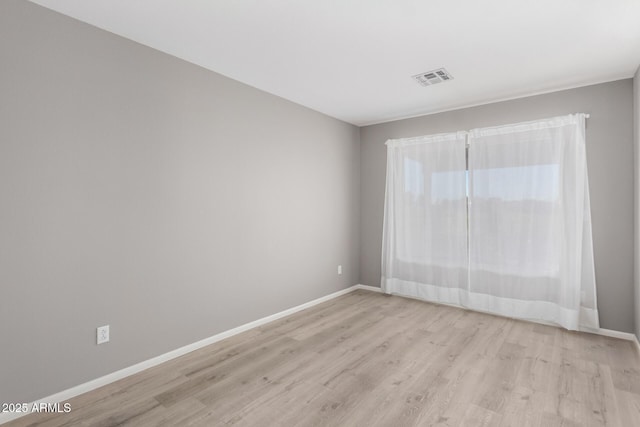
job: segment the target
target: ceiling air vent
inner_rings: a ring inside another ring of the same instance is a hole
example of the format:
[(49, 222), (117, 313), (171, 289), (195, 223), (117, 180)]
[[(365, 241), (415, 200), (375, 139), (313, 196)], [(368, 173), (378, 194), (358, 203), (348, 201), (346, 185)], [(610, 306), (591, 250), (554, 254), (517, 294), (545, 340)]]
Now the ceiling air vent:
[(422, 73), (412, 76), (420, 85), (424, 86), (428, 86), (454, 79), (443, 67), (439, 69), (430, 71)]

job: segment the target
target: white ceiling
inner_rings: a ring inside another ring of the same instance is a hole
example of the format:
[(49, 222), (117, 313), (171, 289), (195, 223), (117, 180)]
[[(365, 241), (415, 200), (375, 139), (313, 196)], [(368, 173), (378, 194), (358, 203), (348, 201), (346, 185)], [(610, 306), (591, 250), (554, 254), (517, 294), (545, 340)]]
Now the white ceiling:
[[(233, 0), (33, 0), (33, 2), (212, 70), (255, 87), (356, 125), (363, 125), (596, 83), (631, 77), (640, 63), (640, 0)], [(420, 87), (410, 76), (445, 66), (455, 80), (428, 87)]]

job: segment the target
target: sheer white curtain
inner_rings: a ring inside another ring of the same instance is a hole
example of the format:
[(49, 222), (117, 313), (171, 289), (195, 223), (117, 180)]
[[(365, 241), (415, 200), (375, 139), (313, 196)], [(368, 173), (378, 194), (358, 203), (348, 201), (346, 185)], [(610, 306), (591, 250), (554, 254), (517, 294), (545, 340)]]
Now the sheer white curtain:
[(555, 323), (569, 329), (598, 328), (585, 144), (585, 115), (577, 114), (521, 124), (472, 130), (468, 136), (468, 152), (465, 158), (465, 132), (388, 142), (387, 186), (383, 240), (382, 286), (385, 291), (434, 301), (454, 304), (507, 316)]
[(382, 287), (388, 293), (395, 293), (461, 305), (464, 292), (467, 288), (467, 229), (465, 132), (388, 141), (387, 178), (383, 241), (383, 270)]
[(572, 115), (514, 125), (472, 130), (469, 135), (470, 231), (470, 307), (514, 317), (549, 321), (574, 330), (581, 326), (595, 328), (599, 327), (596, 306), (595, 283), (585, 145), (585, 115)]

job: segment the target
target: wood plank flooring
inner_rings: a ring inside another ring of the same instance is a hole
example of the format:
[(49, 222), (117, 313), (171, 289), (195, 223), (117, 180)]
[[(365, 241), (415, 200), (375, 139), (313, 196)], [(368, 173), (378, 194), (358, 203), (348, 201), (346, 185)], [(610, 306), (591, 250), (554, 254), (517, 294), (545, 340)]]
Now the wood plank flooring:
[(212, 345), (70, 400), (73, 411), (67, 414), (33, 414), (11, 422), (6, 427), (27, 426), (349, 426), (640, 426), (640, 356), (632, 342), (582, 333), (366, 291), (356, 291)]

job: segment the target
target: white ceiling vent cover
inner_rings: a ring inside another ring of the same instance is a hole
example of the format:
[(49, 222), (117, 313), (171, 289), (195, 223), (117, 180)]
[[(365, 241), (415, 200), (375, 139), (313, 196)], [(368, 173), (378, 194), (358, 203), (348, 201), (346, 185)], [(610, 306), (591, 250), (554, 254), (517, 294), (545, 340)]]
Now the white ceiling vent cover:
[(412, 76), (420, 85), (424, 86), (428, 86), (439, 83), (451, 80), (454, 78), (443, 68), (434, 70), (429, 71)]

